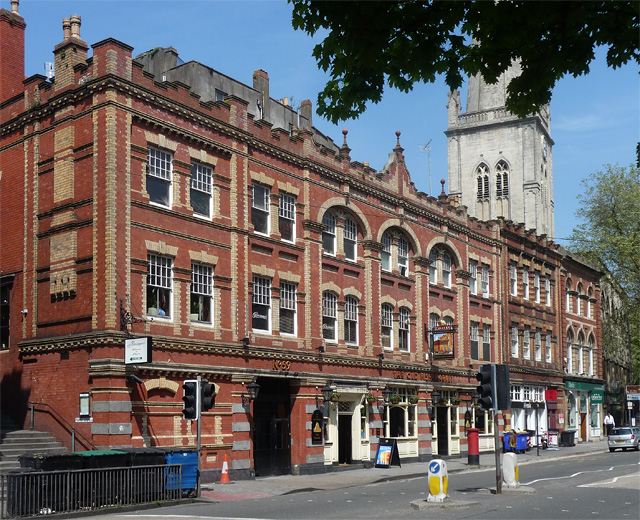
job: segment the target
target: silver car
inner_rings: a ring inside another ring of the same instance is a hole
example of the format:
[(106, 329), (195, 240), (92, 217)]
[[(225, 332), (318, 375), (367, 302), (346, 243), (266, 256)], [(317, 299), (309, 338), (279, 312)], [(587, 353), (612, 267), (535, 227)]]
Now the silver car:
[(612, 452), (619, 448), (625, 451), (629, 448), (632, 448), (637, 451), (640, 450), (640, 429), (633, 427), (617, 427), (612, 429), (608, 437), (608, 441), (609, 451)]

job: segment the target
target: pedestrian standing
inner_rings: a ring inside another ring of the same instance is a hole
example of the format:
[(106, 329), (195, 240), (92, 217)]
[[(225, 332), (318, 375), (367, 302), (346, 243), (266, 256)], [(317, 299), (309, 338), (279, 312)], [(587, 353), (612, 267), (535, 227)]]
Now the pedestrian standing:
[(606, 426), (606, 431), (607, 435), (610, 435), (611, 430), (615, 427), (615, 421), (613, 417), (610, 412), (608, 412), (604, 420), (605, 428)]

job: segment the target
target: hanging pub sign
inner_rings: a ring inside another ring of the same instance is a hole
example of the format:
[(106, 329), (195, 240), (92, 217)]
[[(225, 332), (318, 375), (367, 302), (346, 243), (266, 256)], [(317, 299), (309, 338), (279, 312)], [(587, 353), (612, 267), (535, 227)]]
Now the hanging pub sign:
[(323, 421), (323, 414), (320, 410), (316, 409), (312, 415), (311, 427), (312, 443), (314, 445), (323, 445), (323, 427), (322, 429)]
[(431, 329), (427, 329), (425, 324), (425, 334), (430, 336), (430, 349), (433, 357), (448, 358), (453, 358), (454, 356), (455, 335), (456, 331), (454, 325), (441, 322), (442, 323)]
[(395, 438), (379, 438), (378, 448), (376, 456), (375, 465), (376, 468), (390, 468), (391, 465), (396, 465), (401, 468), (400, 459), (397, 444)]

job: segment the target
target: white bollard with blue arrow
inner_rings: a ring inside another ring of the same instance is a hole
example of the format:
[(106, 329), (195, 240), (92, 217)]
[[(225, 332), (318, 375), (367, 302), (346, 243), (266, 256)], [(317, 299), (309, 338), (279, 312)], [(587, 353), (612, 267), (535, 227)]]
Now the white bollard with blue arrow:
[(428, 467), (428, 480), (429, 494), (426, 502), (443, 502), (450, 497), (448, 497), (448, 475), (446, 462), (441, 459), (435, 459), (430, 461)]

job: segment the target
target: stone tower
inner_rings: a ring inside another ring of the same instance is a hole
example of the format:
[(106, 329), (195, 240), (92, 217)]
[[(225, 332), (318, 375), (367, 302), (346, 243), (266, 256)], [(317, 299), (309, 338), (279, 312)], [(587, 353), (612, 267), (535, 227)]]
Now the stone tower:
[(448, 128), (445, 133), (448, 141), (448, 171), (449, 195), (458, 197), (460, 204), (467, 207), (469, 214), (481, 220), (487, 220), (503, 217), (508, 220), (524, 224), (526, 228), (554, 237), (554, 221), (552, 151), (553, 142), (550, 136), (550, 115), (548, 106), (542, 107), (539, 112), (520, 120), (505, 109), (506, 90), (510, 79), (520, 73), (520, 65), (514, 64), (494, 85), (486, 84), (480, 76), (469, 78), (466, 112), (462, 113), (459, 91), (450, 92), (447, 106), (448, 112)]

